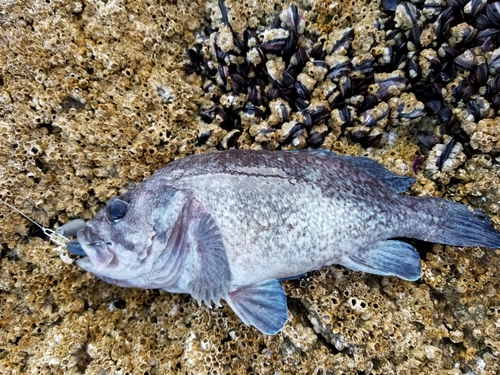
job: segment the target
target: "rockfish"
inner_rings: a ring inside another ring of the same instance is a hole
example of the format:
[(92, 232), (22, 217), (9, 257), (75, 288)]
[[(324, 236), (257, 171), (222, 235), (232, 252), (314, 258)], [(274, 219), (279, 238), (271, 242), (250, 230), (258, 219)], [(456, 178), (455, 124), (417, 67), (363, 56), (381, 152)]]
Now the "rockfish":
[(414, 179), (391, 173), (380, 164), (365, 157), (338, 156), (328, 151), (265, 151), (234, 150), (192, 156), (170, 163), (127, 193), (112, 199), (77, 235), (77, 240), (68, 244), (69, 252), (84, 256), (76, 261), (80, 267), (107, 282), (124, 287), (153, 288), (175, 293), (188, 293), (200, 303), (220, 305), (220, 299), (224, 299), (245, 324), (252, 325), (265, 334), (276, 334), (287, 322), (287, 301), (279, 281), (293, 278), (328, 265), (339, 264), (353, 270), (380, 275), (393, 275), (408, 280), (417, 280), (421, 275), (419, 255), (411, 245), (396, 238), (404, 237), (457, 246), (478, 246), (500, 249), (500, 233), (493, 227), (485, 214), (454, 202), (432, 197), (414, 197), (401, 194), (413, 184)]

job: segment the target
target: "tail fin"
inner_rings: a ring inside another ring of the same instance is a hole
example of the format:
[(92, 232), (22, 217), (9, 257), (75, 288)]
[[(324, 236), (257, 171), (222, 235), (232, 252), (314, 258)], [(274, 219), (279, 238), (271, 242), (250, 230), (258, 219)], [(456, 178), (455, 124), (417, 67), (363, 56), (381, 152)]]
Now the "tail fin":
[(486, 214), (477, 210), (469, 210), (467, 206), (443, 199), (433, 198), (418, 198), (424, 205), (423, 209), (431, 212), (438, 217), (434, 218), (433, 228), (429, 228), (428, 232), (424, 234), (425, 239), (431, 242), (446, 244), (456, 246), (496, 248), (500, 248), (500, 232), (495, 229)]

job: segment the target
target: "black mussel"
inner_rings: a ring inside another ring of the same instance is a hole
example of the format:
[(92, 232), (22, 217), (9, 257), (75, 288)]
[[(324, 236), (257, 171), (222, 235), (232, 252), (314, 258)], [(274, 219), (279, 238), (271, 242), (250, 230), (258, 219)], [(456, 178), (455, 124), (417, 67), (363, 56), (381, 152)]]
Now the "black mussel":
[(455, 99), (460, 101), (461, 100), (465, 101), (471, 97), (475, 92), (475, 90), (471, 83), (465, 80), (463, 80), (454, 88), (452, 88), (452, 94), (455, 98)]
[(200, 72), (200, 68), (197, 64), (189, 63), (184, 63), (184, 71), (188, 74), (198, 73)]
[(458, 7), (448, 7), (440, 14), (436, 22), (436, 26), (435, 33), (438, 42), (440, 42), (446, 38), (451, 28), (452, 27), (462, 22), (464, 18), (464, 15), (462, 9)]
[(308, 89), (299, 81), (296, 81), (295, 84), (295, 88), (296, 96), (301, 99), (308, 99), (310, 95), (310, 93)]
[(327, 120), (330, 116), (330, 110), (324, 106), (318, 106), (309, 111), (310, 114), (312, 119), (312, 124), (315, 125), (319, 125), (327, 121)]
[(469, 76), (469, 79), (471, 83), (476, 89), (486, 84), (487, 83), (488, 75), (488, 67), (486, 63), (482, 63), (473, 68)]
[(433, 115), (437, 114), (443, 107), (443, 105), (442, 101), (438, 100), (431, 100), (427, 102), (426, 101), (425, 106), (427, 114), (432, 116)]
[(496, 112), (500, 111), (500, 94), (496, 94), (491, 100), (491, 108), (493, 108)]
[(438, 143), (439, 143), (440, 139), (432, 133), (430, 132), (422, 131), (418, 131), (416, 135), (417, 139), (421, 145), (430, 150), (431, 149)]
[(418, 62), (414, 59), (409, 59), (405, 69), (407, 73), (407, 75), (413, 80), (411, 81), (422, 78), (421, 77), (421, 68)]
[[(444, 134), (452, 135), (456, 134), (459, 132), (460, 128), (460, 123), (456, 116), (452, 114), (450, 115), (452, 116), (448, 117), (447, 116), (447, 120), (443, 121), (439, 128), (439, 131), (441, 135), (446, 135)], [(438, 115), (438, 118), (443, 118), (442, 113), (446, 110), (442, 110)]]
[(490, 81), (488, 85), (491, 95), (495, 95), (498, 93), (500, 93), (500, 74), (496, 74), (491, 81)]
[[(243, 35), (243, 40), (244, 44), (247, 49), (252, 47), (254, 43), (256, 43), (258, 39), (258, 37), (257, 30), (253, 28), (248, 28), (244, 30)], [(246, 52), (242, 50), (242, 54)]]
[(382, 7), (385, 11), (389, 11), (394, 12), (399, 4), (400, 4), (400, 0), (382, 0)]
[(361, 144), (361, 146), (365, 148), (370, 147), (378, 147), (383, 137), (383, 133), (379, 133), (374, 135), (372, 135), (370, 131), (362, 129), (358, 130), (356, 130), (350, 133), (353, 140)]
[(293, 87), (296, 83), (295, 78), (289, 71), (285, 71), (283, 74), (281, 84), (280, 82), (280, 86), (284, 88), (288, 88)]
[(443, 123), (451, 120), (454, 115), (453, 114), (452, 110), (448, 108), (443, 108), (438, 114), (438, 121), (441, 123)]
[(372, 127), (376, 125), (380, 121), (384, 119), (389, 115), (390, 111), (389, 109), (381, 113), (378, 113), (381, 111), (375, 111), (374, 109), (370, 109), (361, 113), (359, 116), (362, 121), (362, 124), (367, 127)]
[(497, 73), (499, 73), (500, 71), (500, 54), (496, 49), (491, 55), (491, 57), (489, 61), (489, 69), (492, 70), (492, 69)]
[(302, 123), (295, 123), (291, 129), (289, 130), (288, 135), (284, 142), (284, 143), (288, 143), (292, 142), (292, 140), (298, 136), (303, 134), (304, 132), (304, 124)]
[(292, 4), (288, 10), (287, 11), (289, 12), (288, 17), (288, 22), (287, 22), (289, 29), (295, 33), (296, 35), (298, 32), (298, 28), (300, 20), (300, 14), (299, 10), (295, 4)]
[[(299, 65), (289, 65), (285, 71), (285, 74), (287, 74), (290, 76), (295, 80), (300, 73), (302, 72), (303, 66)], [(293, 86), (293, 83), (292, 84)]]
[(280, 97), (280, 89), (276, 86), (272, 86), (269, 90), (267, 94), (268, 99), (271, 100), (275, 99), (279, 97)]
[(494, 27), (494, 26), (490, 21), (488, 17), (484, 14), (479, 14), (474, 20), (473, 18), (474, 25), (478, 30), (482, 31)]
[(230, 28), (231, 28), (231, 26), (228, 17), (228, 13), (227, 9), (223, 0), (219, 0), (218, 2), (219, 10), (220, 8), (223, 23)]
[(402, 103), (397, 106), (396, 111), (397, 109), (397, 116), (398, 118), (407, 119), (415, 119), (423, 116), (426, 115), (426, 111), (425, 106), (419, 107), (417, 107), (410, 111), (408, 111), (403, 103)]
[(384, 100), (392, 96), (393, 96), (394, 90), (404, 90), (408, 84), (408, 80), (404, 77), (394, 77), (383, 80), (376, 81), (379, 87), (375, 95), (379, 100)]
[(452, 7), (456, 7), (463, 8), (468, 1), (462, 0), (447, 0), (446, 2), (448, 6)]
[(268, 54), (278, 55), (278, 56), (282, 54), (283, 49), (285, 45), (286, 39), (277, 39), (269, 41), (268, 41), (261, 44), (260, 47), (263, 53)]
[(305, 100), (301, 98), (296, 98), (290, 103), (296, 111), (302, 111), (306, 109), (309, 105), (309, 103)]
[(353, 94), (360, 95), (365, 95), (367, 91), (369, 86), (374, 82), (374, 77), (373, 75), (369, 75), (364, 78), (359, 80), (354, 80)]
[(415, 24), (418, 22), (419, 18), (419, 9), (413, 4), (407, 1), (403, 1), (400, 5), (402, 6), (405, 14), (407, 16), (411, 19), (412, 23)]
[(317, 44), (319, 45), (314, 46), (309, 54), (311, 58), (318, 60), (324, 60), (326, 56), (326, 51), (324, 51), (323, 46), (322, 44)]
[(263, 104), (263, 99), (261, 91), (260, 86), (254, 83), (251, 83), (248, 88), (247, 99), (248, 101), (254, 105), (259, 106)]
[(225, 89), (228, 81), (228, 78), (230, 74), (229, 69), (228, 67), (224, 65), (220, 65), (217, 69), (216, 79), (217, 83)]
[(349, 61), (345, 61), (338, 64), (334, 65), (331, 66), (328, 71), (325, 77), (325, 78), (330, 79), (336, 80), (343, 76), (347, 76), (352, 69), (352, 63)]
[(483, 0), (471, 0), (471, 6), (470, 13), (473, 18), (476, 18), (483, 10), (487, 5), (487, 2)]
[(212, 134), (212, 130), (208, 130), (203, 132), (198, 135), (196, 141), (198, 146), (199, 145), (205, 144)]
[(358, 61), (358, 56), (356, 56), (353, 60), (353, 69), (351, 70), (364, 74), (373, 72), (374, 68), (374, 59), (372, 55), (368, 58), (364, 60)]
[(409, 35), (409, 39), (413, 44), (415, 46), (418, 48), (422, 47), (421, 46), (420, 38), (422, 31), (421, 27), (416, 23), (415, 23), (410, 30)]
[(328, 132), (314, 132), (309, 135), (309, 138), (308, 142), (311, 148), (316, 149), (314, 148), (319, 148), (324, 143), (327, 133)]
[(341, 94), (342, 94), (343, 98), (348, 98), (352, 96), (353, 92), (353, 86), (351, 78), (347, 76), (342, 76), (339, 82)]
[(353, 113), (354, 111), (349, 107), (344, 107), (339, 110), (339, 116), (342, 122), (342, 126), (345, 127), (351, 126), (353, 123)]
[(370, 94), (366, 94), (362, 103), (361, 102), (358, 108), (358, 112), (363, 112), (374, 107), (379, 104), (379, 101), (375, 95)]
[(500, 26), (500, 2), (498, 1), (494, 1), (496, 2), (489, 3), (486, 8), (486, 14), (489, 20), (496, 26)]
[(442, 83), (446, 84), (454, 80), (456, 76), (456, 71), (455, 64), (451, 61), (446, 61), (442, 66), (441, 70), (438, 74), (436, 78), (436, 80)]
[(222, 51), (222, 49), (218, 46), (217, 39), (217, 33), (214, 39), (213, 47), (216, 55), (217, 60), (219, 63), (220, 64), (225, 64), (225, 59), (228, 54), (227, 52)]
[(441, 92), (442, 87), (438, 82), (429, 83), (424, 81), (420, 81), (413, 85), (413, 90), (412, 90), (419, 100), (424, 101), (435, 100), (433, 99), (439, 100), (443, 100), (442, 91)]
[(247, 83), (246, 79), (242, 75), (235, 73), (234, 74), (230, 74), (228, 78), (231, 86), (231, 90), (237, 93), (246, 93), (247, 89)]
[(441, 169), (444, 163), (449, 157), (454, 146), (455, 146), (456, 142), (455, 138), (453, 137), (448, 143), (442, 151), (440, 155), (438, 157), (436, 161), (436, 166), (440, 169)]
[(481, 44), (481, 48), (483, 52), (490, 52), (494, 50), (495, 48), (495, 44), (492, 38), (490, 37), (489, 37)]
[(200, 113), (203, 120), (209, 123), (211, 123), (215, 117), (217, 111), (218, 105), (215, 105), (211, 107), (203, 110)]
[(297, 41), (296, 35), (294, 32), (290, 32), (289, 35), (285, 41), (283, 48), (281, 52), (281, 55), (284, 60), (288, 62), (294, 53), (295, 53)]
[[(343, 33), (341, 38), (336, 41), (333, 46), (331, 52), (335, 52), (342, 48), (347, 50), (349, 48), (352, 41), (354, 37), (354, 29), (352, 28), (346, 28)], [(324, 56), (323, 58), (315, 58), (318, 60), (324, 60)]]
[(221, 143), (222, 146), (225, 150), (233, 148), (239, 148), (238, 141), (238, 140), (241, 135), (241, 131), (236, 129), (235, 129), (231, 131), (224, 137), (224, 138)]
[(291, 57), (290, 63), (294, 65), (295, 66), (299, 66), (301, 67), (306, 64), (309, 60), (309, 56), (308, 52), (302, 47), (300, 45), (296, 50), (292, 58)]
[(304, 117), (304, 126), (308, 129), (310, 129), (312, 127), (313, 123), (312, 117), (309, 111), (303, 109), (302, 114)]
[(197, 64), (201, 61), (203, 60), (202, 47), (203, 46), (199, 43), (195, 43), (192, 48), (187, 51), (186, 53), (191, 62)]
[(482, 119), (483, 115), (482, 113), (482, 109), (484, 104), (482, 100), (476, 99), (474, 100), (470, 100), (470, 101), (466, 103), (466, 107), (469, 113), (474, 117), (474, 121), (477, 122)]
[(282, 120), (282, 122), (287, 122), (289, 119), (289, 112), (287, 106), (286, 106), (283, 104), (280, 105), (280, 109)]
[(469, 49), (464, 52), (458, 56), (454, 58), (454, 63), (457, 69), (461, 72), (469, 71), (477, 65), (477, 60), (473, 50)]
[(325, 61), (321, 60), (313, 60), (312, 63), (314, 66), (322, 68), (326, 70), (330, 69), (329, 68), (329, 66)]
[(264, 111), (259, 107), (250, 103), (248, 103), (245, 105), (244, 112), (250, 116), (261, 117), (264, 115)]
[(234, 127), (234, 121), (230, 114), (224, 109), (218, 106), (217, 106), (215, 110), (215, 118), (214, 118), (221, 126), (222, 127), (228, 130), (232, 130)]
[(444, 60), (453, 59), (459, 55), (459, 51), (456, 49), (446, 44), (447, 45), (442, 45), (439, 49), (439, 53), (440, 55), (444, 55)]

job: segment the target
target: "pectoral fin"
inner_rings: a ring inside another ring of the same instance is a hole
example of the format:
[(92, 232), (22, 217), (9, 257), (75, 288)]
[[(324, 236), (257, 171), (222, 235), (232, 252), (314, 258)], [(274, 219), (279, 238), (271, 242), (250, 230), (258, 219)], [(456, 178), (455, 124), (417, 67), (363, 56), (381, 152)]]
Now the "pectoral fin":
[(397, 276), (406, 280), (414, 281), (419, 279), (421, 275), (419, 255), (411, 245), (401, 241), (391, 240), (383, 240), (376, 242), (369, 247), (358, 251), (354, 251), (346, 256), (340, 263), (344, 266), (353, 270), (386, 276), (392, 275)]
[(191, 295), (200, 302), (204, 300), (208, 307), (212, 299), (220, 307), (219, 299), (225, 296), (229, 290), (231, 278), (231, 274), (227, 257), (226, 251), (220, 231), (212, 216), (208, 213), (204, 213), (201, 217), (195, 232), (196, 247), (200, 268), (196, 278), (189, 283), (191, 290)]
[(240, 288), (230, 293), (227, 299), (228, 304), (245, 324), (254, 326), (263, 333), (269, 335), (274, 335), (282, 329), (287, 320), (287, 301), (282, 287), (276, 279), (270, 279), (270, 280)]

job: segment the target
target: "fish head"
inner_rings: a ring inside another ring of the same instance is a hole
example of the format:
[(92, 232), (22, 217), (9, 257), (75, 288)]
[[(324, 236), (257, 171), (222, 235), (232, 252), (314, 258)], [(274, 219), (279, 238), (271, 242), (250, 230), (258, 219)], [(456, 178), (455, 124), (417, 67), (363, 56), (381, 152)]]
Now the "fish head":
[[(68, 250), (72, 253), (83, 257), (77, 260), (77, 265), (84, 269), (109, 282), (125, 286), (127, 280), (144, 279), (147, 284), (146, 276), (152, 272), (155, 261), (160, 255), (164, 258), (169, 255), (165, 253), (170, 235), (182, 208), (184, 200), (174, 191), (153, 192), (148, 189), (141, 188), (121, 196), (114, 197), (106, 205), (94, 218), (86, 222), (86, 226), (77, 233), (77, 242), (72, 242), (67, 245)], [(130, 285), (146, 287), (148, 285), (135, 285), (136, 281)]]

